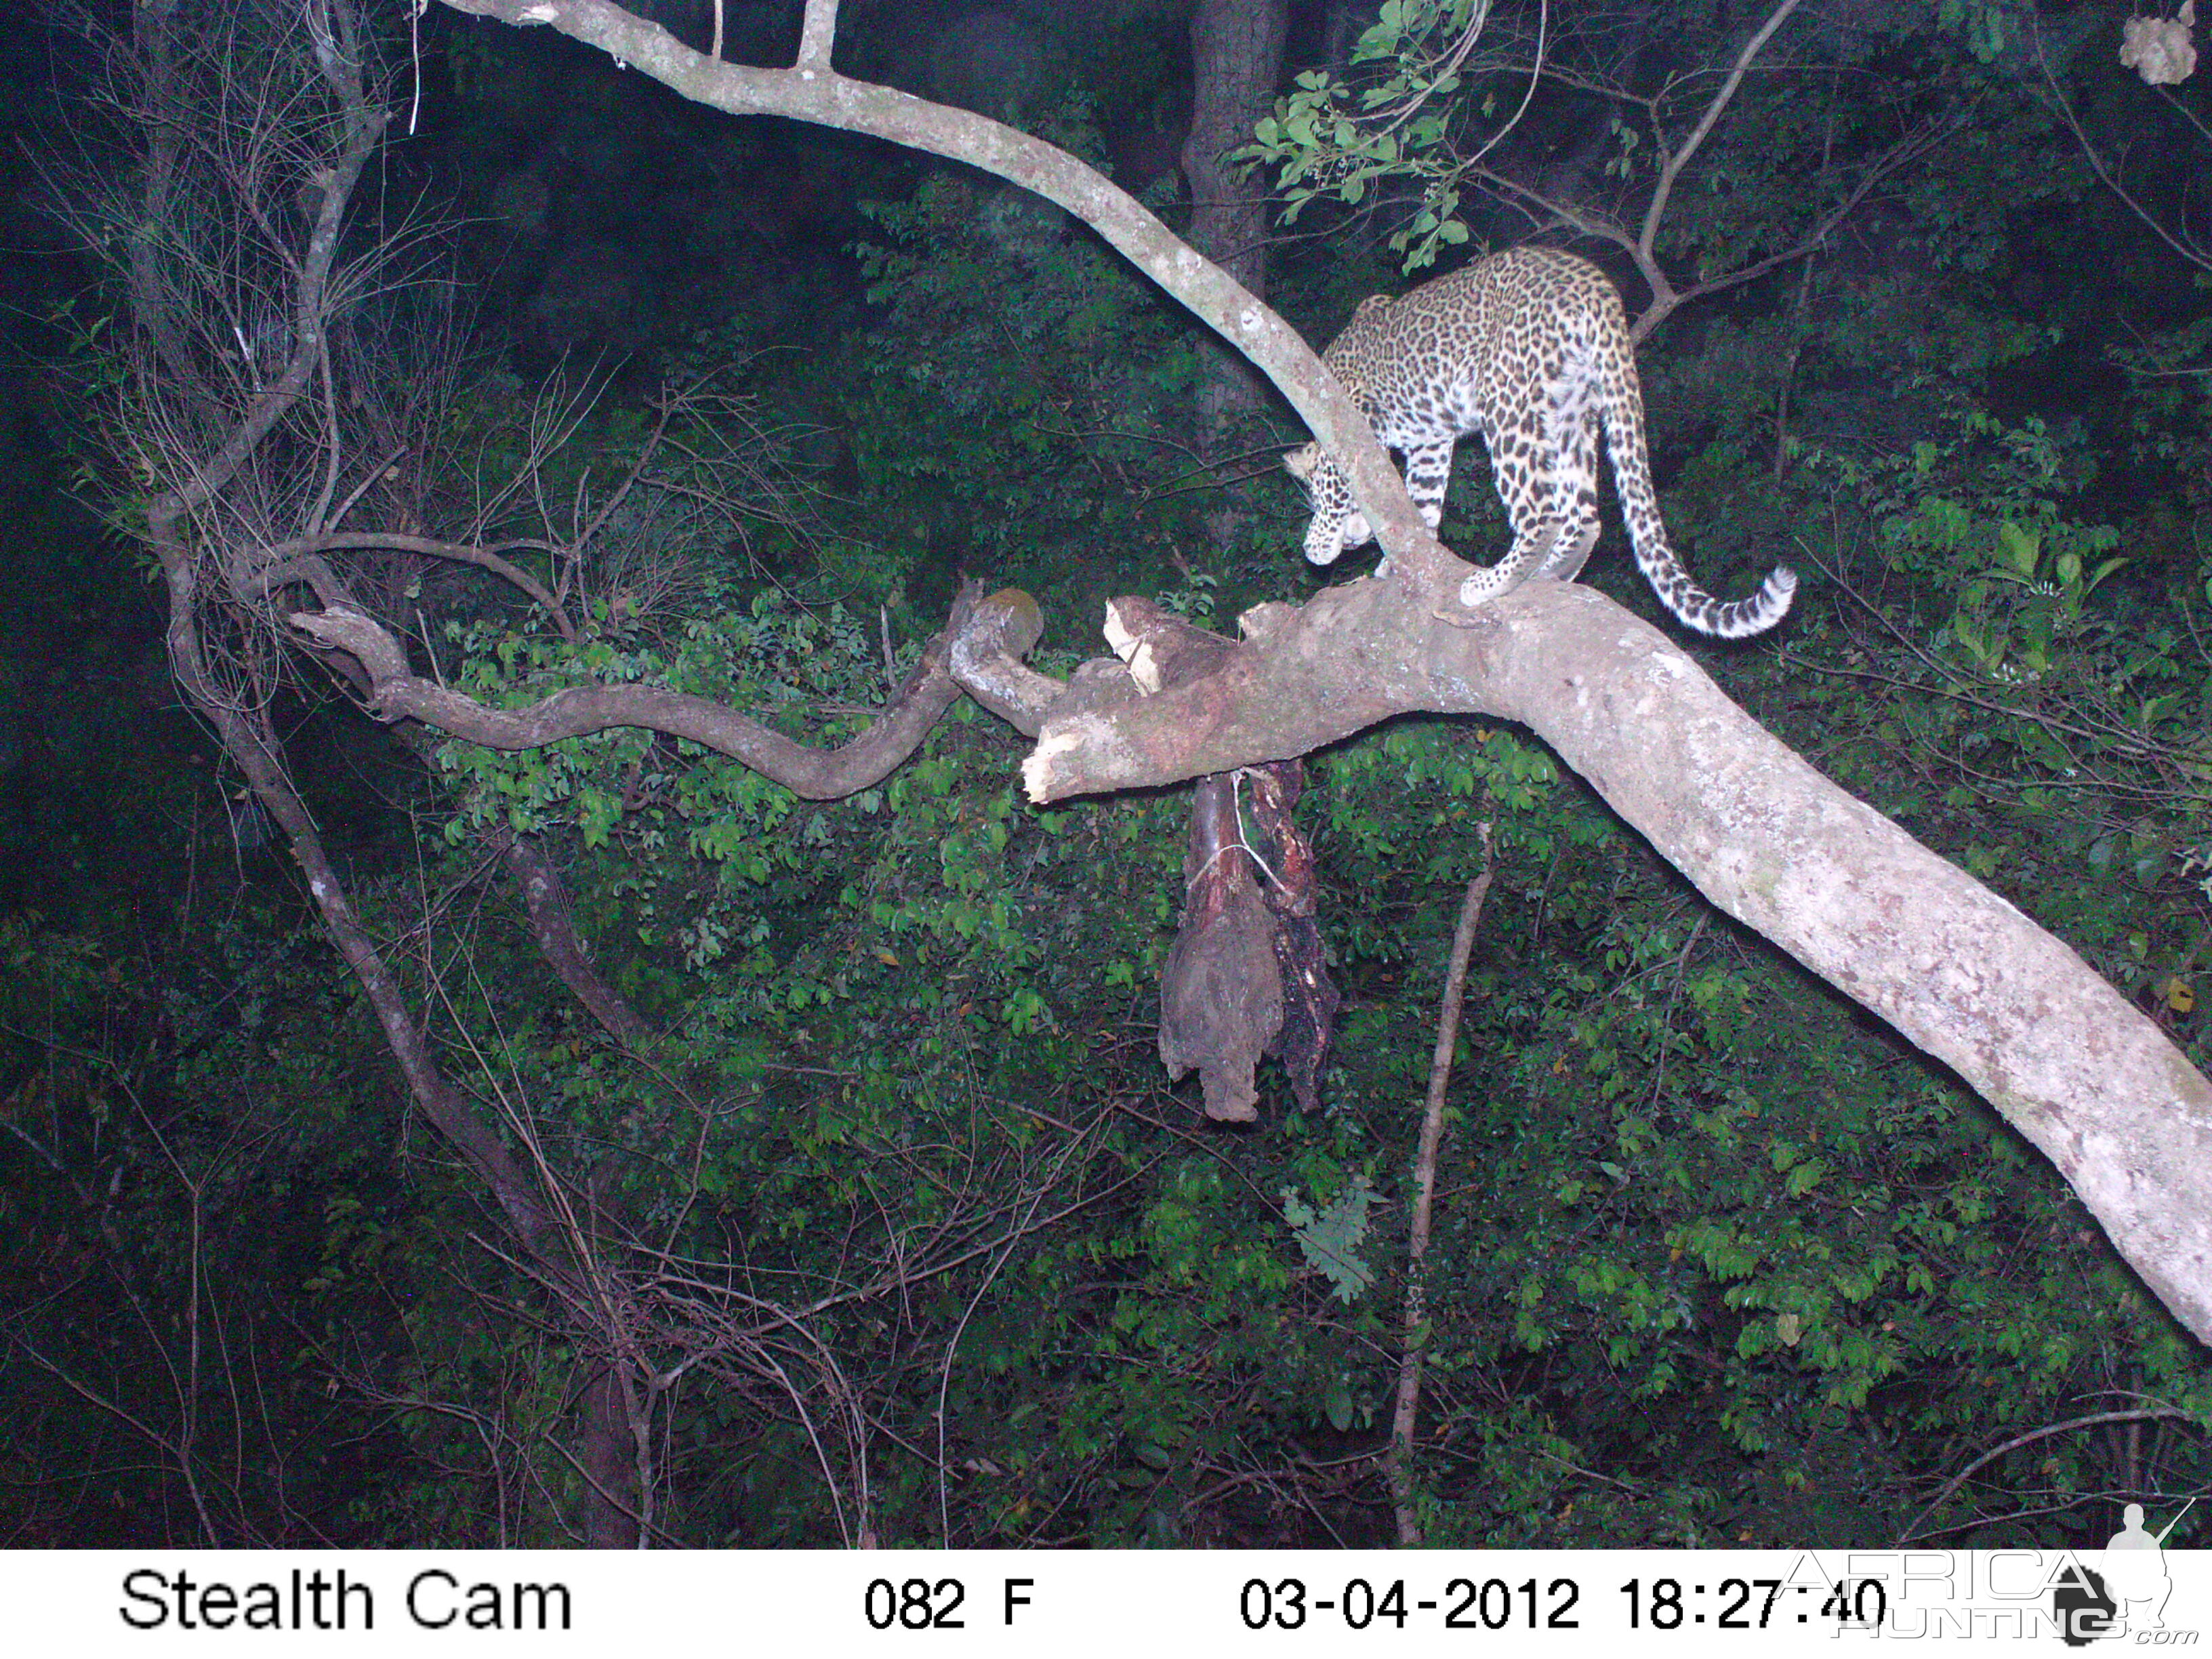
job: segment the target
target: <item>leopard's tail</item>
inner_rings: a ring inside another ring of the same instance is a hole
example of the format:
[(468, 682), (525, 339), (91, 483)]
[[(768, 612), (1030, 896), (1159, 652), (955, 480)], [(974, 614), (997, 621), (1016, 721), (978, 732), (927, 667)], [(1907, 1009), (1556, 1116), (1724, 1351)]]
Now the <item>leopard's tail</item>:
[(1781, 621), (1791, 605), (1798, 581), (1794, 570), (1780, 566), (1769, 574), (1757, 596), (1736, 601), (1722, 601), (1698, 586), (1672, 550), (1658, 509), (1650, 474), (1643, 404), (1638, 386), (1632, 374), (1607, 401), (1604, 412), (1607, 446), (1636, 561), (1663, 605), (1688, 627), (1724, 639), (1761, 634)]

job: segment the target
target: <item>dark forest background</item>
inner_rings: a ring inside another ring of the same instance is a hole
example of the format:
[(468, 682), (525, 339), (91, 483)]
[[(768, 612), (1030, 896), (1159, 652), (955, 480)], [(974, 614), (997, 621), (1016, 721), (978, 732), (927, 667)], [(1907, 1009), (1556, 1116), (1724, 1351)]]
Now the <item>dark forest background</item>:
[[(1408, 1177), (1455, 917), (1491, 826), (1497, 868), (1468, 971), (1427, 1266), (1426, 1392), (1401, 1500), (1435, 1545), (1553, 1546), (2101, 1543), (2129, 1501), (2165, 1516), (2212, 1488), (2212, 1370), (2042, 1158), (1959, 1082), (1705, 902), (1526, 734), (1475, 720), (1403, 720), (1311, 758), (1300, 816), (1316, 845), (1328, 963), (1346, 999), (1318, 1110), (1267, 1072), (1258, 1125), (1210, 1126), (1157, 1057), (1158, 980), (1182, 904), (1182, 792), (1029, 807), (1017, 734), (963, 701), (881, 787), (813, 804), (693, 745), (623, 732), (507, 757), (378, 724), (289, 645), (259, 702), (349, 893), (454, 1084), (574, 1223), (561, 1270), (516, 1246), (480, 1178), (419, 1113), (279, 831), (172, 684), (141, 523), (154, 476), (120, 415), (134, 294), (101, 260), (86, 180), (131, 185), (147, 152), (115, 88), (124, 10), (0, 33), (11, 141), (1, 153), (0, 547), (13, 596), (0, 626), (0, 1543), (565, 1545), (595, 1534), (592, 1395), (625, 1380), (632, 1506), (656, 1540), (688, 1545), (1367, 1546), (1400, 1535), (1382, 1462), (1399, 1370)], [(566, 40), (375, 0), (362, 28), (391, 125), (356, 189), (348, 235), (407, 250), (345, 301), (343, 353), (422, 392), (360, 475), (383, 524), (539, 538), (510, 556), (573, 603), (565, 632), (483, 568), (386, 550), (368, 576), (421, 665), (495, 703), (597, 678), (701, 689), (815, 744), (865, 726), (970, 576), (1036, 596), (1052, 672), (1097, 654), (1103, 600), (1139, 592), (1209, 627), (1343, 576), (1304, 565), (1288, 409), (1237, 386), (1192, 319), (1061, 212), (988, 176), (864, 138), (698, 108)], [(1675, 291), (1639, 351), (1662, 510), (1685, 562), (1723, 596), (1788, 562), (1806, 583), (1779, 640), (1692, 648), (1770, 730), (2068, 941), (2203, 1064), (2197, 996), (2212, 921), (2211, 112), (2200, 76), (2156, 88), (2120, 62), (2123, 7), (1814, 0), (1784, 20), (1674, 189), (1652, 247)], [(1767, 11), (1727, 3), (1554, 9), (1540, 76), (1514, 6), (1441, 85), (1454, 9), (1298, 0), (1259, 166), (1268, 299), (1318, 344), (1359, 299), (1531, 238), (1589, 254), (1644, 315), (1653, 287), (1592, 222), (1638, 222), (1662, 137), (1678, 143)], [(847, 1), (838, 66), (1049, 137), (1186, 225), (1191, 7), (1169, 0)], [(550, 972), (512, 844), (556, 872), (613, 1016)], [(1442, 535), (1486, 563), (1510, 538), (1469, 444)], [(725, 56), (788, 63), (797, 7), (730, 1)], [(177, 9), (222, 27), (240, 79), (283, 57), (252, 0)], [(1590, 582), (1655, 620), (1608, 497)], [(285, 319), (239, 309), (230, 375), (246, 384)], [(1429, 90), (1386, 155), (1353, 115)], [(658, 15), (703, 43), (706, 11)]]

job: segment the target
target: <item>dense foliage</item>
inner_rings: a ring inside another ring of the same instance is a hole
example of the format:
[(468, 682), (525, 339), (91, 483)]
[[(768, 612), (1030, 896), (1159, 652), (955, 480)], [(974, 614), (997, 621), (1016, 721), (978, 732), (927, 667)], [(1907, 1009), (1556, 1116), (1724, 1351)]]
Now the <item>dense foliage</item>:
[[(1377, 1469), (1396, 1374), (1408, 1171), (1456, 900), (1480, 859), (1477, 825), (1496, 833), (1449, 1101), (1414, 1488), (1437, 1545), (2097, 1540), (2116, 1504), (2193, 1495), (2211, 1480), (2212, 1374), (2048, 1165), (1937, 1066), (1719, 918), (1539, 746), (1480, 722), (1407, 721), (1312, 758), (1303, 817), (1345, 1006), (1322, 1111), (1271, 1113), (1251, 1132), (1201, 1127), (1154, 1052), (1158, 978), (1181, 906), (1183, 801), (1177, 793), (1038, 811), (1018, 782), (1021, 740), (962, 703), (881, 787), (812, 805), (695, 744), (622, 731), (511, 756), (433, 740), (401, 745), (323, 679), (293, 681), (282, 714), (358, 908), (407, 977), (445, 1065), (588, 1225), (647, 1407), (657, 1472), (651, 1524), (689, 1544), (1376, 1544), (1393, 1535)], [(1778, 649), (1712, 650), (1714, 671), (1820, 767), (2048, 925), (2203, 1061), (2195, 989), (2212, 921), (2204, 288), (2196, 266), (2101, 186), (2081, 148), (2152, 131), (2168, 113), (2112, 64), (2097, 18), (1984, 4), (1784, 34), (1796, 68), (1747, 84), (1678, 187), (1657, 250), (1686, 287), (1793, 245), (1799, 179), (1838, 199), (1909, 124), (1942, 140), (1886, 175), (1827, 244), (1672, 317), (1643, 353), (1663, 509), (1684, 560), (1717, 592), (1783, 558), (1807, 572), (1802, 615)], [(425, 501), (480, 502), (503, 469), (533, 468), (538, 495), (595, 501), (657, 444), (571, 634), (471, 571), (406, 567), (384, 580), (444, 679), (494, 704), (605, 678), (708, 694), (818, 744), (842, 742), (881, 708), (964, 572), (1034, 592), (1050, 622), (1042, 666), (1091, 655), (1101, 599), (1146, 592), (1225, 629), (1243, 605), (1298, 596), (1297, 503), (1270, 452), (1204, 457), (1188, 441), (1200, 358), (1188, 324), (1085, 233), (1015, 193), (888, 154), (805, 173), (805, 201), (729, 210), (713, 278), (660, 310), (629, 270), (602, 319), (559, 243), (562, 221), (627, 224), (665, 276), (697, 201), (639, 206), (625, 147), (649, 128), (726, 180), (805, 153), (805, 135), (742, 129), (639, 91), (554, 44), (441, 23), (429, 36), (450, 129), (420, 142), (461, 203), (505, 213), (549, 287), (495, 296), (483, 331), (521, 341), (448, 415), (448, 471)], [(279, 844), (191, 736), (86, 708), (159, 693), (88, 677), (64, 705), (40, 700), (63, 648), (4, 653), (15, 862), (46, 861), (0, 927), (0, 1535), (19, 1542), (568, 1542), (585, 1480), (566, 1453), (590, 1341), (410, 1104)], [(1313, 238), (1279, 250), (1276, 299), (1323, 339), (1401, 254), (1514, 238), (1526, 228), (1474, 176), (1606, 135), (1552, 166), (1547, 188), (1648, 185), (1655, 145), (1634, 101), (1587, 90), (1599, 67), (1628, 61), (1631, 91), (1735, 50), (1709, 6), (1652, 21), (1641, 55), (1594, 34), (1556, 46), (1576, 71), (1486, 150), (1527, 77), (1436, 71), (1451, 7), (1389, 3), (1357, 59), (1302, 83), (1260, 137)], [(1145, 8), (1023, 62), (1021, 107), (998, 112), (1103, 161), (1174, 99), (1178, 61)], [(496, 858), (501, 836), (534, 836), (557, 864), (600, 974), (654, 1036), (633, 1051), (549, 973)], [(98, 557), (112, 596), (89, 631), (153, 651), (123, 555), (17, 544), (34, 608), (86, 605), (80, 559)], [(562, 344), (627, 352), (583, 402), (532, 404), (538, 354)], [(82, 830), (61, 775), (95, 775), (134, 810), (109, 820), (110, 847), (64, 856)], [(1469, 459), (1443, 530), (1452, 545), (1496, 548), (1503, 532)], [(731, 389), (656, 434), (649, 394), (743, 358)], [(46, 406), (90, 478), (119, 489), (115, 459)], [(1615, 531), (1590, 576), (1646, 615)], [(1386, 146), (1358, 118), (1419, 93), (1426, 111)], [(96, 290), (72, 315), (82, 362), (119, 296)], [(551, 62), (591, 78), (589, 97), (532, 101)], [(2154, 216), (2178, 198), (2177, 171), (2137, 183)]]

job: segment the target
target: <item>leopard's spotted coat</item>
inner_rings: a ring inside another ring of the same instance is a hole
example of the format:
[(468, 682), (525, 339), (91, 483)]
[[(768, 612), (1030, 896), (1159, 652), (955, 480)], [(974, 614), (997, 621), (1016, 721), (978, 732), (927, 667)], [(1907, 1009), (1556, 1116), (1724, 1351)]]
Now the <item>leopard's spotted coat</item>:
[[(1395, 297), (1366, 299), (1323, 357), (1367, 416), (1379, 441), (1404, 455), (1407, 490), (1432, 529), (1439, 522), (1456, 440), (1472, 432), (1482, 435), (1516, 538), (1505, 560), (1462, 583), (1462, 603), (1479, 605), (1535, 574), (1571, 580), (1598, 535), (1595, 462), (1597, 426), (1602, 422), (1637, 563), (1667, 608), (1692, 629), (1728, 638), (1755, 634), (1775, 625), (1790, 608), (1796, 577), (1778, 568), (1754, 598), (1726, 603), (1699, 589), (1669, 547), (1651, 484), (1640, 387), (1618, 292), (1597, 266), (1563, 251), (1531, 246), (1500, 252)], [(1314, 511), (1304, 538), (1307, 558), (1322, 565), (1372, 537), (1338, 466), (1312, 443), (1285, 458), (1286, 466), (1306, 482)]]

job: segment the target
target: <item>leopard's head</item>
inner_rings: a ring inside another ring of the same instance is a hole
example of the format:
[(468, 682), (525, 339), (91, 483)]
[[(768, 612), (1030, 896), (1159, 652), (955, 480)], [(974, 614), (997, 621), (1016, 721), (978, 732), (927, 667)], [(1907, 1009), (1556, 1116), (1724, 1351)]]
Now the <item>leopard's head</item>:
[(1363, 514), (1356, 509), (1342, 472), (1314, 441), (1286, 453), (1283, 461), (1287, 471), (1304, 483), (1313, 510), (1304, 540), (1305, 556), (1318, 566), (1332, 563), (1346, 549), (1361, 545), (1372, 538), (1372, 529)]

